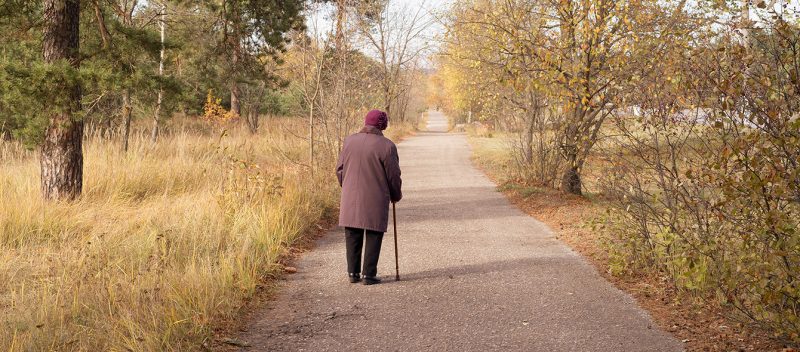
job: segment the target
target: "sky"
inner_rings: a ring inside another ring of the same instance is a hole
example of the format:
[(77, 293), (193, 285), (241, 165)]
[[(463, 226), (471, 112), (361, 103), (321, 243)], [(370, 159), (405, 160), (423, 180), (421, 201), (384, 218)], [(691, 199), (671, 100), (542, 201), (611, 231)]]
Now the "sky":
[[(425, 21), (430, 23), (418, 41), (418, 45), (428, 44), (431, 48), (424, 54), (422, 65), (429, 68), (432, 64), (430, 58), (438, 47), (438, 43), (436, 39), (439, 35), (443, 34), (445, 29), (437, 18), (442, 13), (448, 10), (450, 6), (455, 0), (389, 0), (392, 8), (412, 16), (419, 10)], [(321, 8), (307, 17), (307, 26), (310, 30), (322, 33), (330, 32), (333, 24), (332, 17), (333, 6), (328, 5)]]

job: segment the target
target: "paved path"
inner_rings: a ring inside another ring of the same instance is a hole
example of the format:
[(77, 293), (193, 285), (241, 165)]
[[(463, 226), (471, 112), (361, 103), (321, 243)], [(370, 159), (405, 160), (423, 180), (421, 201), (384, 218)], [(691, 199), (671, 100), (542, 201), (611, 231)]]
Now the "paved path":
[(247, 333), (240, 338), (252, 344), (248, 351), (675, 351), (683, 349), (680, 342), (656, 328), (649, 317), (631, 298), (608, 283), (581, 257), (555, 238), (547, 227), (514, 207), (495, 189), (495, 185), (471, 164), (469, 147), (463, 134), (446, 134), (447, 123), (441, 113), (431, 112), (428, 130), (399, 144), (405, 198), (398, 205), (399, 242), (401, 281), (394, 282), (394, 261), (391, 229), (384, 239), (379, 275), (385, 279), (383, 284), (371, 286), (347, 283), (343, 234), (339, 228), (320, 239), (316, 248), (297, 262), (298, 273), (289, 276), (275, 301), (255, 315)]

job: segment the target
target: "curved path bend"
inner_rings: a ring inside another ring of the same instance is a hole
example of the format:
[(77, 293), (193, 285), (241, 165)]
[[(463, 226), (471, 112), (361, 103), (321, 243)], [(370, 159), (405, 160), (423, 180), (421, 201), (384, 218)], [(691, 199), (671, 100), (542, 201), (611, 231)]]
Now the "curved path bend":
[(398, 145), (404, 182), (404, 199), (397, 206), (401, 281), (394, 282), (394, 252), (391, 228), (384, 238), (379, 271), (385, 283), (371, 286), (347, 283), (343, 231), (337, 228), (319, 240), (315, 248), (296, 262), (298, 273), (286, 277), (275, 300), (262, 310), (252, 315), (248, 330), (240, 339), (252, 344), (246, 351), (680, 351), (682, 344), (658, 328), (632, 298), (605, 281), (586, 260), (555, 238), (551, 230), (511, 205), (485, 175), (473, 167), (465, 134), (446, 133), (447, 123), (442, 113), (430, 112), (428, 132), (421, 132)]

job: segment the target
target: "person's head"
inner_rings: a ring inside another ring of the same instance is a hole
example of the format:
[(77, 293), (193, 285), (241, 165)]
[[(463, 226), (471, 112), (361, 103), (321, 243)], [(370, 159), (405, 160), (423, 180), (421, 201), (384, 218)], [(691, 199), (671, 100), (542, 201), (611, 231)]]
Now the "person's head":
[(382, 111), (376, 109), (368, 112), (365, 118), (365, 125), (369, 126), (373, 126), (381, 130), (385, 130), (388, 125), (388, 117), (386, 113)]

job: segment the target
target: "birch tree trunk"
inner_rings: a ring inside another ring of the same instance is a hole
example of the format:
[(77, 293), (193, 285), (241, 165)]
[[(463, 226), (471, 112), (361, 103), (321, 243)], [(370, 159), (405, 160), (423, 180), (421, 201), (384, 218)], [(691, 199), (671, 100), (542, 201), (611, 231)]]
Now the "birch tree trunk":
[(231, 7), (233, 32), (229, 38), (232, 52), (231, 63), (232, 72), (230, 86), (230, 111), (238, 116), (241, 114), (241, 107), (240, 98), (241, 92), (237, 80), (237, 76), (239, 68), (241, 45), (241, 22), (241, 14), (237, 2), (234, 1), (230, 3)]
[[(231, 106), (230, 111), (236, 115), (240, 115), (241, 111), (241, 106), (239, 97), (241, 93), (237, 82), (234, 73), (234, 78), (231, 83), (230, 90), (231, 97), (230, 98), (231, 102)], [(232, 61), (234, 70), (238, 70), (239, 53), (238, 52), (238, 40), (237, 43), (237, 48), (234, 49)]]
[[(123, 100), (122, 108), (123, 128), (122, 134), (123, 134), (122, 148), (123, 152), (127, 152), (129, 148), (130, 128), (132, 120), (132, 109), (133, 111), (131, 95), (132, 95), (130, 86), (126, 85), (123, 91), (122, 101)], [(135, 1), (130, 4), (130, 8), (126, 7), (122, 17), (123, 24), (128, 27), (133, 27), (133, 20), (132, 15), (136, 8), (138, 1)]]
[[(165, 52), (165, 42), (166, 14), (167, 8), (166, 3), (162, 3), (162, 12), (160, 18), (160, 39), (161, 45), (159, 67), (159, 71), (158, 73), (159, 77), (163, 77)], [(153, 126), (151, 136), (151, 142), (154, 143), (157, 141), (159, 133), (159, 123), (163, 99), (163, 87), (160, 86), (157, 99), (157, 103), (153, 118)]]

